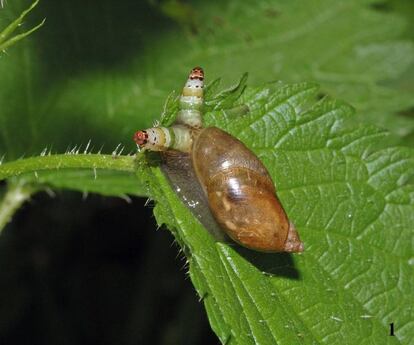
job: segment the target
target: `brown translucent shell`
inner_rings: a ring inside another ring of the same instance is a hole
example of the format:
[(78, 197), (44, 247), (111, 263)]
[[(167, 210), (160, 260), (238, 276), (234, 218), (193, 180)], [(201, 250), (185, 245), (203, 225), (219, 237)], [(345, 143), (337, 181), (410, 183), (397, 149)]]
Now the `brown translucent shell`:
[(267, 170), (257, 157), (241, 142), (229, 134), (215, 127), (210, 127), (201, 130), (194, 141), (192, 151), (192, 160), (194, 169), (208, 199), (210, 208), (214, 217), (219, 224), (233, 240), (244, 246), (255, 250), (267, 252), (303, 252), (303, 245), (293, 224), (289, 222), (288, 218), (278, 198), (271, 178)]

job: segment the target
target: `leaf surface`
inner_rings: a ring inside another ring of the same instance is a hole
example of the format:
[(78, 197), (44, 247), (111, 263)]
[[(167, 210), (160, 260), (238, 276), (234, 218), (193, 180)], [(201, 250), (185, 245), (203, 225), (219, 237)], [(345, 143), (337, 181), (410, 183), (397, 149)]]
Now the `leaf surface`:
[[(343, 102), (327, 99), (318, 102), (312, 101), (318, 90), (314, 84), (302, 83), (290, 85), (277, 84), (265, 87), (248, 89), (239, 102), (249, 105), (251, 112), (238, 118), (228, 118), (225, 111), (214, 111), (207, 114), (207, 121), (232, 133), (248, 145), (261, 159), (268, 168), (276, 184), (280, 198), (305, 243), (305, 252), (300, 255), (254, 253), (231, 244), (215, 242), (179, 199), (160, 170), (153, 168), (149, 178), (156, 204), (155, 213), (158, 221), (173, 229), (178, 241), (189, 255), (190, 274), (199, 294), (204, 301), (213, 328), (224, 343), (235, 344), (403, 344), (413, 339), (411, 302), (413, 289), (412, 268), (412, 245), (414, 205), (414, 186), (409, 182), (414, 172), (414, 153), (411, 149), (391, 146), (387, 142), (387, 133), (376, 128), (352, 123), (353, 109)], [(395, 337), (389, 337), (389, 325), (392, 321), (399, 326)]]

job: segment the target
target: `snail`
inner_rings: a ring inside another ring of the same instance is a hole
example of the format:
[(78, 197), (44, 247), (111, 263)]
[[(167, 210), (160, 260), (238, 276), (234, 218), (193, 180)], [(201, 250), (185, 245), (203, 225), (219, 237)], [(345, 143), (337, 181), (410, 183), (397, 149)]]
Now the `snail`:
[[(134, 140), (141, 150), (161, 151), (164, 161), (176, 163), (175, 169), (182, 169), (183, 181), (197, 178), (200, 197), (204, 196), (213, 217), (219, 226), (230, 238), (244, 247), (263, 252), (303, 252), (303, 245), (294, 226), (289, 220), (277, 196), (273, 182), (266, 168), (253, 152), (235, 137), (216, 127), (203, 128), (201, 111), (203, 103), (204, 71), (199, 66), (191, 71), (180, 98), (180, 107), (174, 124), (170, 127), (155, 127), (138, 131), (134, 134)], [(186, 158), (188, 163), (182, 165)], [(187, 169), (193, 170), (186, 174)]]

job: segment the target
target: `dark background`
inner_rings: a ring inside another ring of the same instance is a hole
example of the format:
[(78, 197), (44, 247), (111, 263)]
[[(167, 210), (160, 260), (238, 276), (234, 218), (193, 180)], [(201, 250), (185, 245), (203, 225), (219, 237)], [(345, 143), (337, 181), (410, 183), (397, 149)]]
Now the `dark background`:
[(219, 343), (209, 326), (205, 312), (187, 275), (186, 262), (171, 234), (165, 229), (157, 229), (150, 205), (144, 207), (145, 199), (135, 198), (129, 203), (119, 198), (105, 198), (98, 196), (88, 196), (85, 200), (80, 193), (58, 192), (54, 198), (44, 193), (37, 195), (19, 211), (12, 223), (6, 228), (0, 239), (0, 344), (214, 344)]
[[(133, 198), (130, 203), (120, 198), (106, 198), (94, 195), (84, 198), (80, 193), (56, 191), (56, 196), (52, 197), (43, 192), (36, 195), (22, 207), (0, 237), (0, 344), (214, 344), (219, 342), (209, 326), (203, 305), (199, 300), (187, 274), (186, 262), (169, 231), (162, 228), (157, 230), (151, 205), (144, 207), (145, 199)], [(124, 1), (43, 0), (24, 22), (26, 28), (46, 17), (47, 25), (26, 40), (35, 42), (44, 64), (45, 85), (93, 70), (113, 70), (145, 48), (143, 42), (162, 36), (168, 30), (191, 31), (191, 25), (165, 13), (162, 1)], [(96, 128), (82, 122), (80, 137), (87, 133), (92, 138), (106, 136), (107, 148), (120, 140), (112, 132), (98, 133)], [(4, 4), (13, 8), (17, 14), (32, 1), (9, 0)], [(62, 148), (78, 138), (61, 137)], [(0, 27), (4, 27), (11, 19), (2, 17)], [(53, 138), (56, 150), (60, 148), (58, 138)], [(30, 149), (28, 142), (24, 144), (26, 154)], [(77, 25), (76, 30), (70, 25), (74, 21)]]

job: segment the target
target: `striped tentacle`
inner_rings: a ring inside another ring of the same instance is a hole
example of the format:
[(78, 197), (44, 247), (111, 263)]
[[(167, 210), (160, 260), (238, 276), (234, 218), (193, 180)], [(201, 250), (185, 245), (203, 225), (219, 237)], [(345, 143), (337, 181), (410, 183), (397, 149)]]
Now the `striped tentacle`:
[(137, 131), (134, 136), (134, 140), (141, 150), (159, 151), (166, 151), (164, 150), (172, 149), (184, 152), (189, 152), (192, 144), (192, 134), (189, 127), (181, 125), (174, 125), (170, 127), (154, 127), (143, 130)]
[(176, 123), (183, 124), (193, 128), (200, 128), (202, 125), (202, 115), (203, 97), (204, 77), (204, 73), (202, 67), (194, 67), (190, 73), (187, 81), (183, 89), (182, 94), (180, 98), (180, 109), (177, 115)]

